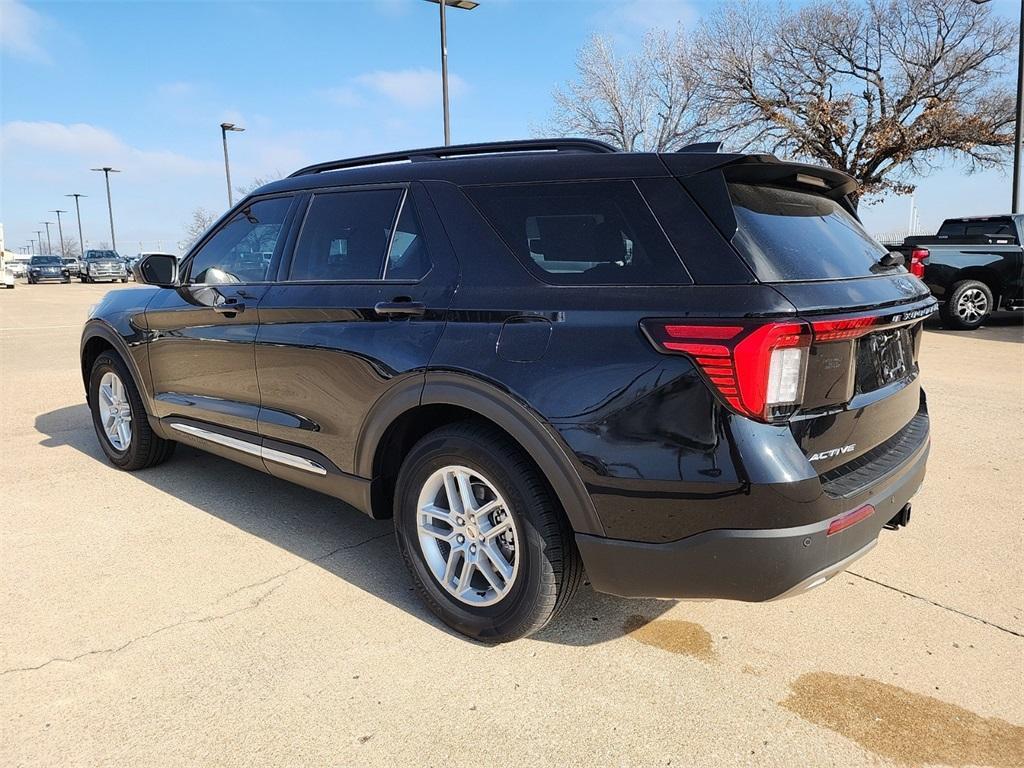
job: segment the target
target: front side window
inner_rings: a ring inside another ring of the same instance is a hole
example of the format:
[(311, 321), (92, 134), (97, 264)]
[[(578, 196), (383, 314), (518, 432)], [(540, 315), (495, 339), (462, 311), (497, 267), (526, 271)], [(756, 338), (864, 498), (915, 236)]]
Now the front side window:
[(545, 183), (476, 187), (465, 190), (521, 261), (542, 280), (557, 284), (608, 284), (631, 285), (654, 284), (687, 284), (691, 282), (683, 266), (633, 182), (625, 180)]
[(266, 280), (271, 262), (291, 200), (289, 196), (254, 201), (240, 210), (205, 243), (192, 259), (189, 282), (195, 284), (213, 284), (258, 282)]
[(289, 281), (350, 281), (377, 280), (381, 278), (385, 254), (403, 191), (395, 189), (318, 193), (311, 201), (295, 248)]

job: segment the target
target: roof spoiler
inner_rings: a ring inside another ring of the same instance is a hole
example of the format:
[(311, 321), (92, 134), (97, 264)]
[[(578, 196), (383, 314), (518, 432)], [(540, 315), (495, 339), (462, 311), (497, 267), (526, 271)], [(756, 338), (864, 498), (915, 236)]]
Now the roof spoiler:
[(699, 142), (686, 145), (675, 151), (680, 152), (690, 152), (713, 153), (720, 153), (724, 142), (716, 141), (711, 142)]

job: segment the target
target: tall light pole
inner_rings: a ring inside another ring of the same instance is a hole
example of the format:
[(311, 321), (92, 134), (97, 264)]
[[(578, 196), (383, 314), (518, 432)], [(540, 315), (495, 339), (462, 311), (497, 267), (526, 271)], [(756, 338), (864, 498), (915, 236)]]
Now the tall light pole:
[(64, 240), (62, 230), (61, 214), (69, 212), (65, 210), (55, 209), (50, 212), (54, 212), (57, 216), (57, 221), (59, 233), (59, 245), (62, 258), (66, 257), (64, 245)]
[(229, 210), (233, 206), (231, 182), (226, 134), (230, 131), (237, 132), (242, 132), (246, 129), (239, 127), (232, 123), (221, 123), (223, 149), (229, 206)]
[(447, 63), (447, 41), (446, 18), (446, 6), (466, 10), (472, 10), (480, 4), (472, 0), (427, 0), (439, 5), (440, 17), (441, 59), (442, 89), (444, 132), (444, 146), (451, 145), (450, 134), (450, 124)]
[(38, 245), (38, 249), (39, 253), (38, 255), (42, 255), (42, 236), (43, 232), (40, 230), (36, 230), (35, 232), (37, 236), (36, 241)]
[(84, 256), (84, 241), (82, 233), (81, 219), (80, 215), (79, 200), (80, 197), (84, 197), (85, 195), (77, 193), (73, 193), (65, 195), (75, 198), (75, 200), (79, 237), (79, 244), (80, 256)]
[(1024, 3), (1021, 7), (1020, 25), (1018, 29), (1018, 57), (1016, 107), (1016, 117), (1014, 143), (1013, 181), (1012, 186), (1012, 213), (1021, 213), (1020, 197), (1021, 193), (1021, 159), (1022, 137), (1022, 123), (1024, 123)]
[(50, 237), (50, 225), (54, 223), (49, 221), (39, 222), (44, 225), (47, 236), (48, 255), (53, 255), (51, 238)]
[(116, 252), (116, 241), (114, 231), (114, 227), (112, 211), (111, 192), (110, 187), (109, 174), (121, 172), (120, 170), (109, 167), (103, 167), (101, 168), (93, 168), (92, 171), (101, 171), (105, 174), (107, 196), (108, 200), (108, 208), (111, 236), (111, 249)]
[(29, 256), (34, 255), (36, 239), (30, 239), (29, 246)]

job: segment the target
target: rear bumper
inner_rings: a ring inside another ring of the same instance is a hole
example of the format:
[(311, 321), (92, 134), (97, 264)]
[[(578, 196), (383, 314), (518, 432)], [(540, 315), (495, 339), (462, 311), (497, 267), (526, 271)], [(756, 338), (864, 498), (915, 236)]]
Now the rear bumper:
[(882, 527), (899, 513), (923, 482), (929, 446), (926, 441), (895, 475), (888, 478), (865, 501), (875, 507), (874, 515), (831, 536), (826, 536), (830, 520), (797, 527), (770, 529), (731, 529), (711, 530), (669, 543), (646, 543), (579, 534), (575, 537), (590, 581), (596, 591), (629, 597), (724, 599), (757, 602), (798, 594), (823, 583), (873, 548)]

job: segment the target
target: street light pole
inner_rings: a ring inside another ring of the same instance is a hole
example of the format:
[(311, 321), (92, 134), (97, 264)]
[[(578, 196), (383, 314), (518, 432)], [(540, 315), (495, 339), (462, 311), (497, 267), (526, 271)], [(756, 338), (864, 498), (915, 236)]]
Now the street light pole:
[(445, 147), (451, 144), (450, 135), (449, 93), (447, 67), (447, 41), (446, 18), (446, 7), (451, 6), (455, 8), (466, 10), (472, 10), (477, 7), (479, 3), (472, 0), (427, 0), (439, 4), (440, 20), (441, 53), (442, 96), (443, 102), (444, 142)]
[(34, 255), (36, 239), (30, 239), (29, 248), (29, 256)]
[(50, 237), (50, 231), (49, 227), (53, 222), (45, 221), (40, 223), (44, 225), (47, 236), (48, 255), (53, 255), (51, 238)]
[(79, 202), (79, 198), (86, 196), (78, 193), (73, 193), (64, 195), (74, 197), (75, 201), (79, 236), (79, 244), (80, 256), (84, 256), (84, 240), (82, 235), (82, 231)]
[(65, 210), (55, 209), (53, 211), (57, 216), (57, 221), (59, 233), (59, 245), (62, 258), (66, 258), (62, 228), (61, 214), (69, 212)]
[(229, 210), (233, 205), (232, 192), (229, 163), (228, 150), (226, 135), (228, 131), (242, 132), (246, 129), (239, 127), (232, 123), (221, 123), (223, 149), (229, 206)]
[(115, 237), (112, 210), (111, 194), (109, 176), (110, 173), (117, 173), (122, 171), (109, 167), (104, 167), (100, 168), (93, 168), (92, 171), (101, 171), (105, 174), (107, 196), (108, 200), (108, 208), (111, 236), (111, 249), (116, 252), (116, 241)]
[(42, 236), (43, 232), (40, 230), (36, 230), (35, 232), (37, 236), (36, 241), (38, 245), (39, 254), (37, 255), (42, 255), (41, 250), (42, 252)]
[(1021, 189), (1021, 157), (1022, 135), (1022, 123), (1024, 123), (1024, 3), (1021, 7), (1020, 25), (1018, 29), (1018, 57), (1016, 107), (1016, 116), (1014, 140), (1013, 178), (1012, 185), (1012, 213), (1021, 213), (1020, 197)]

